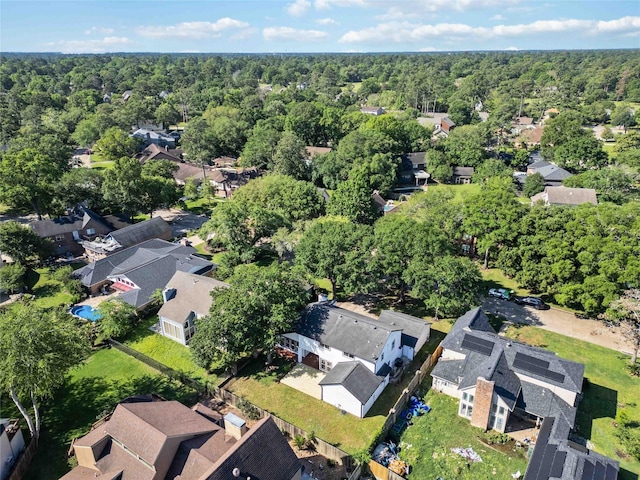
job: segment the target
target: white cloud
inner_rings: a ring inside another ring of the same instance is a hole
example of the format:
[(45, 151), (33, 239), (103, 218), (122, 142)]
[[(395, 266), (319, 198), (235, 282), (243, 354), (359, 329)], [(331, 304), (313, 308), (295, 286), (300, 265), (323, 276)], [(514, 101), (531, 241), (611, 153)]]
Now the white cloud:
[(263, 29), (263, 35), (265, 39), (271, 41), (271, 40), (300, 41), (312, 41), (324, 39), (328, 37), (327, 32), (315, 30), (306, 30), (296, 29), (289, 27), (269, 27)]
[(513, 46), (509, 46), (511, 47), (507, 47), (503, 50), (508, 51), (519, 51), (520, 49), (520, 48)]
[(303, 16), (308, 10), (311, 6), (311, 2), (308, 0), (295, 0), (294, 2), (287, 5), (286, 10), (289, 15), (296, 16)]
[(331, 18), (321, 18), (323, 19), (318, 19), (315, 21), (317, 24), (324, 25), (339, 25), (340, 23), (335, 20)]
[(100, 34), (109, 35), (114, 33), (114, 29), (110, 28), (93, 26), (89, 29), (85, 30), (84, 34), (88, 35), (95, 34)]
[(418, 51), (423, 52), (434, 52), (439, 50), (434, 47), (428, 46), (430, 47), (423, 47), (419, 49), (418, 50)]
[(492, 20), (497, 21), (501, 21), (505, 20), (505, 18), (504, 16), (500, 14), (497, 14), (493, 16), (489, 19)]
[(66, 40), (55, 42), (48, 42), (45, 45), (63, 53), (101, 53), (118, 51), (122, 46), (129, 45), (133, 43), (128, 37), (111, 37), (104, 37), (103, 39), (83, 40)]
[(220, 37), (224, 32), (231, 31), (237, 34), (234, 30), (239, 30), (249, 28), (249, 23), (227, 17), (223, 17), (215, 22), (201, 21), (187, 22), (166, 26), (140, 26), (135, 29), (137, 34), (144, 37), (157, 38), (178, 38), (191, 39), (214, 38)]
[(406, 22), (390, 22), (359, 30), (353, 30), (346, 33), (338, 40), (342, 43), (378, 43), (393, 42), (398, 43), (423, 41), (437, 36), (446, 39), (479, 39), (547, 34), (576, 31), (588, 34), (609, 33), (623, 33), (640, 30), (640, 17), (624, 17), (616, 20), (602, 21), (570, 19), (554, 20), (541, 20), (527, 24), (505, 25), (499, 25), (492, 27), (476, 27), (465, 24), (443, 23), (431, 25)]
[[(525, 0), (405, 0), (397, 2), (393, 6), (389, 7), (389, 2), (385, 2), (378, 0), (315, 0), (315, 8), (319, 10), (331, 8), (332, 6), (341, 7), (385, 8), (389, 11), (401, 12), (405, 15), (418, 15), (426, 12), (430, 13), (442, 11), (465, 11), (475, 9), (481, 9), (497, 7), (512, 7), (523, 2)], [(396, 15), (395, 19), (400, 18)], [(388, 20), (392, 18), (387, 16)]]

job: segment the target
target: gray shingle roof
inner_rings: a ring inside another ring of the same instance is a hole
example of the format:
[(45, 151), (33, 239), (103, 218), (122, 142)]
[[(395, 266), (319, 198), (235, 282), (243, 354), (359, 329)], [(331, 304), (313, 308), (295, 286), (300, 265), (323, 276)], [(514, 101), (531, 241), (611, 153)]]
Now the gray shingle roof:
[(194, 248), (175, 244), (159, 239), (152, 239), (96, 261), (75, 271), (74, 275), (87, 287), (100, 284), (117, 275), (126, 276), (136, 283), (140, 288), (122, 294), (120, 298), (137, 307), (144, 305), (148, 302), (151, 294), (158, 288), (163, 288), (176, 271), (202, 274), (211, 270), (215, 264), (193, 254), (197, 253)]
[(533, 167), (538, 163), (544, 163), (542, 162), (537, 162), (527, 167), (531, 170), (535, 170), (534, 174), (535, 173), (539, 173), (546, 181), (561, 181), (573, 175), (568, 171), (548, 162), (543, 162), (548, 165), (537, 167)]
[(379, 322), (387, 325), (391, 328), (399, 327), (402, 331), (402, 344), (411, 347), (415, 347), (418, 339), (430, 329), (430, 324), (424, 320), (413, 316), (402, 313), (389, 310), (383, 310), (378, 319)]
[(156, 217), (151, 219), (125, 227), (121, 229), (112, 232), (108, 235), (124, 248), (127, 248), (150, 239), (161, 238), (166, 240), (171, 238), (171, 227), (162, 217)]
[(472, 176), (474, 172), (474, 168), (472, 167), (467, 167), (455, 166), (453, 170), (453, 176), (468, 176), (468, 177)]
[(401, 330), (400, 327), (387, 325), (369, 317), (325, 303), (315, 303), (307, 306), (294, 326), (295, 332), (329, 346), (351, 354), (359, 358), (371, 361), (375, 361), (379, 356), (391, 331)]
[(78, 205), (70, 215), (63, 216), (48, 220), (42, 220), (31, 222), (29, 225), (37, 235), (44, 238), (76, 231), (80, 232), (88, 228), (97, 228), (99, 233), (105, 234), (113, 230), (102, 217), (96, 213), (85, 207)]
[(209, 480), (238, 480), (232, 473), (235, 468), (240, 469), (240, 478), (251, 478), (257, 480), (290, 480), (301, 468), (300, 463), (290, 446), (271, 417), (266, 417), (261, 420), (246, 434), (221, 458), (201, 478)]
[(211, 291), (215, 288), (225, 288), (230, 286), (225, 283), (211, 278), (180, 271), (176, 271), (165, 287), (168, 289), (176, 289), (175, 296), (163, 304), (158, 313), (159, 317), (164, 317), (178, 322), (182, 322), (193, 312), (199, 315), (205, 315), (209, 312), (212, 302)]
[(365, 404), (384, 380), (384, 377), (378, 376), (372, 372), (361, 363), (357, 361), (352, 361), (348, 362), (341, 362), (334, 366), (330, 372), (320, 381), (319, 385), (341, 385), (358, 400), (361, 404)]
[[(522, 377), (528, 377), (551, 386), (557, 386), (573, 392), (581, 392), (584, 370), (584, 365), (558, 357), (555, 353), (498, 336), (489, 324), (486, 316), (479, 308), (470, 311), (458, 319), (442, 343), (444, 348), (466, 355), (464, 360), (440, 360), (433, 369), (432, 376), (445, 379), (459, 385), (460, 389), (474, 386), (479, 376), (495, 381), (496, 393), (500, 395), (512, 409), (521, 389), (520, 402), (526, 411), (541, 416), (549, 416), (550, 401), (557, 396), (545, 393), (545, 388), (526, 381)], [(516, 361), (517, 354), (520, 358), (525, 355), (541, 362), (548, 362), (548, 367), (534, 371)], [(487, 355), (467, 344), (465, 338), (472, 334), (473, 339), (493, 346)], [(562, 410), (572, 425), (575, 415), (574, 407), (558, 399), (559, 405), (555, 405), (553, 411)], [(548, 377), (547, 371), (551, 373), (553, 378)], [(565, 406), (573, 412), (565, 411)]]

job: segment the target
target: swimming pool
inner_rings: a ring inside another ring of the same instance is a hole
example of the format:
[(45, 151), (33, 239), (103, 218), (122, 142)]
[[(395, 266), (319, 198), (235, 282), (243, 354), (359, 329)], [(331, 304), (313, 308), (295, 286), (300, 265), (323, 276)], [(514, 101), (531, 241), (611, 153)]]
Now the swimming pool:
[(94, 322), (101, 318), (100, 312), (89, 305), (79, 305), (71, 308), (70, 313), (75, 316)]

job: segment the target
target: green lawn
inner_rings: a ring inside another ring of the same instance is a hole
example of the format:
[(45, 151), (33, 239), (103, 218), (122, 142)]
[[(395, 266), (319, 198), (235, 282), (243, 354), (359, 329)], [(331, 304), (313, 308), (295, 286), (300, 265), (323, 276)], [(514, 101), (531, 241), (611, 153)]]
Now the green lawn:
[(579, 406), (576, 421), (576, 427), (579, 434), (593, 442), (597, 451), (619, 461), (622, 469), (619, 480), (637, 480), (637, 476), (640, 472), (640, 462), (629, 457), (623, 458), (617, 453), (623, 453), (623, 447), (616, 436), (615, 417), (618, 410), (624, 409), (634, 421), (640, 421), (640, 378), (629, 375), (626, 368), (629, 358), (619, 352), (534, 327), (523, 326), (508, 328), (507, 336), (534, 345), (540, 346), (555, 352), (562, 357), (585, 364), (585, 376), (590, 382), (583, 390), (584, 397)]
[[(27, 270), (26, 284), (30, 292), (36, 297), (35, 304), (40, 307), (47, 308), (65, 305), (72, 303), (72, 295), (67, 292), (63, 287), (62, 283), (56, 281), (51, 278), (51, 268), (45, 267)], [(71, 264), (74, 269), (80, 268), (83, 264)]]
[(157, 314), (140, 323), (136, 327), (127, 337), (123, 342), (130, 347), (173, 369), (181, 372), (185, 374), (189, 377), (205, 383), (217, 384), (219, 378), (214, 374), (207, 374), (206, 370), (196, 365), (193, 360), (190, 353), (189, 348), (182, 345), (168, 338), (153, 332), (148, 328), (158, 321)]
[(264, 359), (260, 359), (252, 363), (240, 372), (238, 377), (228, 388), (237, 395), (244, 396), (247, 400), (308, 432), (314, 432), (316, 436), (351, 454), (369, 447), (384, 423), (387, 414), (411, 379), (415, 370), (437, 346), (445, 335), (433, 331), (432, 336), (412, 364), (413, 370), (405, 374), (402, 382), (398, 385), (388, 385), (365, 418), (361, 419), (349, 414), (342, 414), (340, 410), (277, 381), (289, 370), (288, 365), (280, 364), (280, 369), (268, 373), (264, 371)]
[(520, 287), (515, 280), (504, 275), (502, 271), (498, 269), (492, 268), (486, 270), (481, 268), (480, 271), (484, 281), (484, 287), (486, 291), (492, 288), (503, 288), (511, 290), (514, 290), (517, 295), (528, 295), (529, 291)]
[(453, 200), (458, 203), (462, 202), (465, 198), (469, 196), (480, 192), (481, 188), (481, 184), (435, 184), (429, 183), (427, 190), (427, 195), (436, 191), (445, 190), (452, 191), (455, 195)]
[[(510, 475), (519, 471), (524, 474), (526, 467), (526, 450), (514, 448), (513, 442), (504, 447), (505, 453), (497, 452), (481, 442), (479, 438), (487, 438), (489, 434), (484, 433), (481, 429), (471, 426), (469, 421), (457, 415), (458, 407), (458, 400), (431, 390), (425, 395), (425, 400), (432, 408), (431, 412), (419, 417), (414, 417), (413, 424), (406, 429), (401, 437), (401, 458), (408, 462), (411, 467), (411, 473), (407, 478), (416, 480), (441, 478), (448, 479), (454, 478), (464, 480), (489, 479), (510, 479)], [(449, 450), (456, 447), (471, 447), (482, 457), (482, 462), (469, 463), (462, 457)]]
[(111, 410), (122, 399), (132, 395), (157, 393), (168, 399), (176, 399), (188, 405), (193, 404), (196, 400), (195, 392), (169, 380), (164, 376), (137, 360), (115, 349), (104, 349), (95, 353), (79, 368), (72, 371), (66, 384), (57, 391), (53, 399), (43, 405), (43, 426), (39, 449), (26, 475), (24, 480), (56, 480), (70, 469), (66, 454), (72, 439), (86, 434), (94, 422), (106, 412)]

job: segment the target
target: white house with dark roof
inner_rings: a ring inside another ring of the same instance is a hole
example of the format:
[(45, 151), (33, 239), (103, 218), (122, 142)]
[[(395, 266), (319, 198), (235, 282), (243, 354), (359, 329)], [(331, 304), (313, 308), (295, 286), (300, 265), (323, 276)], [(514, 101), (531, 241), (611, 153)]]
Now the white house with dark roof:
[(391, 375), (398, 365), (411, 361), (427, 340), (430, 333), (430, 324), (419, 318), (386, 310), (376, 319), (340, 308), (329, 302), (319, 302), (307, 306), (296, 323), (292, 332), (283, 334), (278, 346), (298, 354), (298, 362), (327, 373), (320, 383), (322, 400), (359, 417), (363, 418), (389, 382)]
[(159, 321), (159, 333), (183, 345), (187, 345), (195, 332), (195, 319), (208, 315), (212, 302), (211, 291), (216, 288), (229, 288), (228, 284), (209, 277), (181, 271), (176, 271), (167, 284), (163, 291), (163, 304), (158, 313)]

